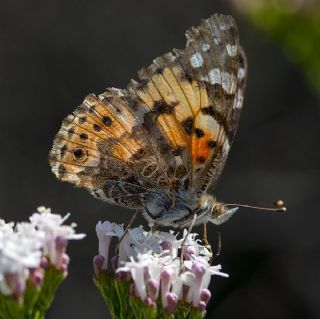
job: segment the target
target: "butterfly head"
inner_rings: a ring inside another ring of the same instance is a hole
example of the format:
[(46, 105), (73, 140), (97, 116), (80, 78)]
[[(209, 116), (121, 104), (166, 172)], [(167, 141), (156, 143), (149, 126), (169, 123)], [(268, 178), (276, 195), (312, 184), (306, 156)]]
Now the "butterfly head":
[(222, 203), (217, 201), (215, 197), (209, 194), (203, 194), (199, 199), (199, 207), (201, 211), (205, 212), (205, 213), (209, 218), (209, 222), (210, 222), (216, 225), (220, 225), (227, 221), (238, 209), (238, 207), (233, 207), (231, 208), (226, 205)]

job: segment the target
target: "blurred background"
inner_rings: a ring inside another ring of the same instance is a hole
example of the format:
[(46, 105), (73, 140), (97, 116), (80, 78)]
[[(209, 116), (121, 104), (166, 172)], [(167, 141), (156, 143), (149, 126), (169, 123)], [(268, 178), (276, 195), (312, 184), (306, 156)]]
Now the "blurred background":
[[(87, 192), (56, 180), (47, 163), (47, 155), (63, 118), (74, 110), (88, 93), (100, 93), (108, 86), (124, 88), (140, 67), (149, 65), (154, 58), (174, 48), (184, 48), (186, 28), (215, 13), (233, 14), (239, 26), (241, 42), (248, 56), (249, 68), (248, 85), (239, 129), (224, 172), (216, 190), (217, 199), (227, 202), (239, 202), (257, 204), (281, 198), (286, 202), (288, 211), (286, 215), (243, 209), (220, 229), (222, 238), (222, 253), (214, 262), (222, 264), (224, 271), (230, 274), (230, 279), (213, 278), (213, 299), (208, 310), (208, 318), (320, 318), (320, 257), (319, 204), (320, 186), (320, 10), (318, 1), (289, 0), (285, 1), (243, 0), (224, 1), (192, 0), (132, 1), (116, 0), (22, 1), (0, 1), (0, 141), (1, 149), (0, 182), (0, 216), (7, 221), (25, 220), (40, 204), (51, 207), (55, 213), (72, 213), (72, 221), (78, 222), (78, 231), (87, 233), (87, 239), (70, 244), (71, 264), (69, 277), (59, 290), (48, 318), (108, 318), (104, 304), (92, 282), (92, 258), (97, 252), (95, 226), (98, 220), (110, 220), (126, 224), (131, 213), (126, 209), (108, 205), (95, 199)], [(210, 240), (214, 248), (217, 241), (217, 229), (212, 224), (209, 228)]]

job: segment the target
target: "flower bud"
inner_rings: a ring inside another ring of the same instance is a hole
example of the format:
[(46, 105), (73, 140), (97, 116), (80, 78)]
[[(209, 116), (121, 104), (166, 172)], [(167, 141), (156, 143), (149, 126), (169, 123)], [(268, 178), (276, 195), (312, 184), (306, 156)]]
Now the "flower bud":
[(166, 298), (167, 304), (164, 309), (166, 313), (171, 314), (173, 314), (175, 312), (178, 301), (178, 296), (174, 293), (169, 292), (167, 293), (166, 294)]
[(199, 304), (199, 308), (202, 312), (203, 311), (206, 309), (206, 303), (204, 301), (200, 301)]
[(105, 260), (103, 256), (99, 255), (96, 255), (93, 259), (94, 268), (95, 276), (98, 277), (101, 273), (103, 271), (102, 268), (103, 265)]
[(207, 305), (209, 301), (210, 301), (211, 297), (211, 292), (207, 289), (202, 289), (200, 293), (200, 300), (206, 303)]
[(42, 257), (40, 261), (40, 267), (44, 269), (48, 266), (49, 263), (47, 258), (46, 257)]
[(164, 250), (171, 250), (172, 246), (172, 245), (171, 243), (167, 241), (164, 241), (160, 243), (161, 248)]
[(147, 284), (148, 292), (149, 295), (151, 299), (155, 301), (157, 298), (159, 290), (159, 281), (154, 279), (150, 279)]
[(147, 297), (144, 299), (144, 303), (146, 306), (156, 308), (156, 302), (149, 297)]
[(31, 269), (30, 271), (29, 280), (32, 286), (36, 288), (40, 287), (43, 281), (44, 276), (44, 272), (43, 269), (39, 268), (40, 269)]
[(186, 246), (185, 245), (182, 249), (182, 254), (183, 252), (184, 259), (189, 260), (191, 259), (191, 256), (196, 254), (196, 251), (194, 247), (190, 245)]
[(111, 264), (113, 268), (113, 269), (115, 272), (118, 267), (119, 261), (119, 256), (113, 256), (111, 259)]
[(125, 271), (120, 271), (116, 273), (116, 279), (120, 281), (128, 280), (130, 277), (130, 273)]

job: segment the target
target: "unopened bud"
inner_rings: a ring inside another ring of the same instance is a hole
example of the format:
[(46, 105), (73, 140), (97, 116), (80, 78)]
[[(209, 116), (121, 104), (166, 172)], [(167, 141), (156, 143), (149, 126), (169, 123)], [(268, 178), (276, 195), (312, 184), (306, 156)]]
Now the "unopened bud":
[(93, 259), (94, 268), (95, 276), (97, 276), (97, 277), (101, 274), (102, 270), (102, 266), (103, 266), (105, 260), (103, 256), (99, 255), (96, 255)]

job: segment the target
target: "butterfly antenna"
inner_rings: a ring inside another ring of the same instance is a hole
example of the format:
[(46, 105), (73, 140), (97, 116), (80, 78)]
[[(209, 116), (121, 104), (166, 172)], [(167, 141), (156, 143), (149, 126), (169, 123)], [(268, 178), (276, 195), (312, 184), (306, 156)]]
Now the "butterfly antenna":
[(269, 211), (278, 212), (286, 212), (287, 210), (285, 206), (284, 205), (284, 201), (280, 200), (278, 200), (273, 203), (273, 204), (268, 207), (269, 206), (256, 206), (252, 205), (235, 203), (229, 204), (225, 204), (226, 206), (235, 207), (242, 207), (251, 208), (259, 210)]

